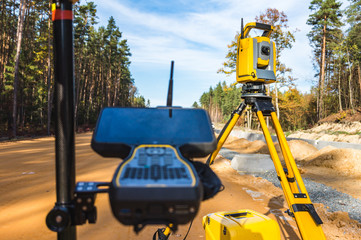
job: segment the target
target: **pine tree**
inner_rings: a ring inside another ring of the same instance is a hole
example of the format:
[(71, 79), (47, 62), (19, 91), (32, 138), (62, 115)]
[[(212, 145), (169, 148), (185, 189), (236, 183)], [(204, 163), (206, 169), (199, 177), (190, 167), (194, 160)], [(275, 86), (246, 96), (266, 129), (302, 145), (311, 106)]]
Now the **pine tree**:
[[(12, 136), (30, 133), (35, 134), (50, 133), (53, 87), (52, 60), (53, 56), (52, 25), (50, 7), (51, 1), (41, 0), (37, 1), (21, 0), (3, 0), (0, 4), (0, 70), (0, 136)], [(122, 38), (122, 34), (114, 19), (110, 19), (107, 27), (96, 28), (97, 20), (95, 3), (87, 2), (83, 5), (78, 3), (74, 5), (74, 42), (76, 106), (78, 124), (94, 124), (101, 107), (118, 105), (127, 106), (145, 106), (145, 98), (138, 93), (129, 69), (130, 63), (129, 57), (131, 53), (126, 39)]]
[(317, 110), (319, 119), (324, 117), (324, 102), (325, 76), (325, 72), (327, 61), (326, 56), (328, 48), (327, 43), (332, 37), (335, 33), (342, 25), (341, 21), (342, 14), (340, 9), (341, 3), (334, 0), (312, 0), (310, 4), (309, 9), (315, 13), (310, 15), (308, 21), (307, 19), (307, 24), (312, 26), (312, 29), (308, 36), (313, 47), (320, 71), (319, 74), (319, 81), (318, 106)]
[(23, 33), (23, 29), (25, 18), (25, 13), (27, 6), (27, 1), (25, 0), (21, 0), (20, 3), (18, 19), (16, 38), (16, 48), (14, 72), (13, 94), (13, 109), (12, 118), (13, 122), (12, 127), (13, 133), (13, 137), (16, 137), (17, 131), (17, 103), (18, 91), (19, 73), (19, 69), (20, 55), (22, 40)]
[(351, 50), (350, 52), (351, 58), (354, 64), (356, 65), (358, 78), (357, 79), (360, 91), (361, 92), (361, 41), (361, 37), (360, 33), (361, 31), (361, 0), (350, 0), (351, 5), (347, 8), (346, 12), (347, 18), (348, 16), (347, 21), (350, 25), (348, 32), (347, 42), (350, 47), (351, 45)]

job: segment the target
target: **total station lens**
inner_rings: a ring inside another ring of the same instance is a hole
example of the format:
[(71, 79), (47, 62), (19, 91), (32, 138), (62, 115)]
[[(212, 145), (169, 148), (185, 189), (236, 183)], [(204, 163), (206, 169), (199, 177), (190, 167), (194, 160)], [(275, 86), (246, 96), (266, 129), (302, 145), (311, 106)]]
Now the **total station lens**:
[(262, 46), (261, 49), (261, 53), (264, 55), (269, 56), (270, 54), (270, 47), (266, 46)]

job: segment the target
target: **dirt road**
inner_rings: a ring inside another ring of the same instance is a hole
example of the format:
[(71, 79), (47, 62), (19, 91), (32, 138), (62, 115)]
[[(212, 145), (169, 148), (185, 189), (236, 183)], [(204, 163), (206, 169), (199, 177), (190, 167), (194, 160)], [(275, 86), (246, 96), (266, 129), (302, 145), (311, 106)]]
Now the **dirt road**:
[[(6, 240), (31, 239), (43, 240), (48, 239), (56, 239), (56, 234), (48, 230), (45, 224), (45, 218), (49, 210), (53, 207), (55, 200), (55, 175), (54, 138), (49, 137), (8, 143), (0, 143), (0, 238)], [(203, 203), (190, 231), (188, 239), (205, 239), (201, 221), (203, 216), (209, 213), (220, 211), (243, 209), (252, 209), (269, 216), (277, 221), (281, 228), (282, 239), (300, 239), (295, 221), (283, 212), (286, 210), (281, 190), (265, 180), (246, 175), (241, 176), (230, 167), (230, 162), (218, 156), (213, 167), (225, 186), (225, 190), (212, 199), (208, 200)], [(105, 239), (109, 240), (116, 239), (151, 239), (157, 227), (148, 225), (138, 236), (134, 234), (131, 227), (122, 226), (113, 218), (108, 201), (108, 196), (99, 194), (97, 198), (98, 219), (97, 224), (80, 226), (77, 233), (79, 239)], [(92, 151), (90, 147), (91, 132), (76, 135), (77, 181), (110, 181), (117, 165), (121, 163), (119, 159), (102, 158)], [(349, 223), (346, 218), (342, 227), (334, 226), (333, 221), (339, 219), (339, 215), (330, 220), (322, 206), (315, 205), (321, 212), (321, 217), (326, 218), (324, 228), (328, 239), (359, 239), (358, 232), (348, 231)], [(179, 228), (178, 232), (172, 235), (170, 239), (183, 239), (189, 225), (184, 225)]]

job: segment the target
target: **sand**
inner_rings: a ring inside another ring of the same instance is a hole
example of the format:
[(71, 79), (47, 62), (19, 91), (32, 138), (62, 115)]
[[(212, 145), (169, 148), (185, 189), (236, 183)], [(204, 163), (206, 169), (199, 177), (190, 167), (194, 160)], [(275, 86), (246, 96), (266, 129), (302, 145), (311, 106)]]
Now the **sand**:
[[(319, 150), (307, 142), (300, 140), (291, 140), (288, 143), (293, 156), (298, 166), (300, 171), (304, 176), (333, 187), (354, 197), (361, 199), (361, 150), (349, 149), (339, 149), (329, 146)], [(245, 139), (238, 139), (234, 137), (229, 137), (224, 146), (232, 150), (242, 153), (256, 153), (265, 154), (269, 153), (267, 146), (264, 142), (258, 140), (251, 142)], [(278, 143), (274, 144), (282, 162), (283, 157)]]
[(357, 121), (353, 121), (355, 122), (333, 123), (329, 122), (323, 123), (312, 128), (307, 130), (303, 130), (297, 131), (289, 135), (288, 137), (293, 138), (313, 139), (315, 140), (328, 141), (343, 142), (361, 144), (361, 122)]
[[(48, 239), (56, 239), (56, 234), (47, 229), (45, 222), (45, 218), (48, 212), (54, 205), (55, 200), (54, 151), (54, 138), (41, 138), (32, 140), (9, 143), (0, 143), (0, 210), (0, 233), (1, 239), (8, 240), (31, 239), (43, 240)], [(226, 188), (215, 197), (202, 203), (200, 211), (195, 219), (191, 230), (187, 239), (205, 239), (205, 234), (201, 222), (203, 216), (213, 212), (243, 209), (252, 209), (268, 216), (277, 221), (281, 229), (281, 239), (300, 239), (295, 221), (284, 212), (288, 207), (285, 203), (282, 190), (265, 180), (248, 175), (241, 175), (230, 167), (230, 161), (218, 156), (212, 168), (221, 179)], [(131, 227), (123, 226), (114, 219), (111, 213), (107, 195), (99, 193), (96, 203), (98, 210), (98, 219), (97, 224), (80, 226), (77, 230), (78, 239), (108, 239), (150, 239), (158, 226), (147, 226), (138, 236), (133, 232)], [(91, 132), (76, 135), (77, 181), (109, 181), (120, 161), (119, 159), (103, 159), (90, 149)], [(361, 233), (361, 225), (348, 217), (348, 213), (329, 213), (323, 205), (315, 203), (315, 207), (324, 222), (323, 227), (327, 239), (360, 239)], [(290, 143), (291, 149), (305, 148), (297, 155), (298, 163), (305, 162), (306, 174), (322, 180), (333, 186), (334, 182), (330, 181), (335, 178), (327, 172), (332, 171), (339, 172), (334, 168), (329, 168), (327, 164), (323, 166), (312, 166), (312, 160), (317, 159), (316, 151), (306, 144), (299, 142)], [(226, 143), (239, 151), (261, 153), (267, 150), (265, 144), (259, 141), (251, 142), (243, 140), (232, 139), (237, 141)], [(188, 229), (188, 225), (182, 225), (176, 233), (172, 235), (170, 239), (183, 239), (185, 234)], [(344, 183), (345, 192), (350, 191)], [(317, 171), (321, 168), (327, 171)], [(330, 148), (330, 152), (335, 150)]]

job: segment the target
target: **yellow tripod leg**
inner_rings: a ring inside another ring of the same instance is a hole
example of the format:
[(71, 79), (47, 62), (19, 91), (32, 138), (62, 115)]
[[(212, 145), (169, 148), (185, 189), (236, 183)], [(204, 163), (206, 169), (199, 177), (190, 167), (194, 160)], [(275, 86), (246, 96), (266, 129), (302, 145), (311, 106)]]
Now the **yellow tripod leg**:
[(243, 111), (246, 107), (247, 106), (243, 101), (239, 106), (232, 114), (231, 118), (224, 127), (221, 132), (217, 139), (217, 147), (216, 149), (210, 156), (207, 160), (206, 164), (210, 165), (213, 164), (214, 161), (219, 152), (223, 145), (226, 140), (234, 127)]
[[(294, 161), (293, 157), (290, 151), (286, 151), (289, 150), (286, 139), (279, 123), (275, 112), (271, 112), (271, 118), (275, 127), (276, 133), (281, 150), (286, 166), (287, 171), (286, 173), (287, 179), (293, 193), (299, 193), (299, 191), (296, 180), (294, 172), (292, 167), (290, 163)], [(303, 192), (302, 189), (301, 192)]]
[(238, 113), (234, 113), (229, 123), (224, 130), (224, 131), (222, 130), (221, 134), (218, 139), (217, 146), (216, 150), (212, 153), (209, 159), (207, 160), (207, 164), (211, 165), (214, 161), (219, 152), (223, 145), (226, 140), (237, 122), (240, 116)]
[(263, 115), (261, 111), (258, 111), (257, 114), (258, 119), (260, 123), (264, 136), (269, 150), (271, 158), (273, 162), (278, 176), (280, 177), (281, 181), (281, 185), (285, 195), (286, 201), (289, 206), (292, 204), (291, 199), (292, 192), (290, 187), (287, 183), (287, 178), (284, 171), (280, 160), (273, 142)]
[[(314, 210), (313, 206), (296, 164), (290, 150), (278, 119), (276, 113), (272, 111), (271, 116), (276, 132), (279, 142), (283, 146), (281, 149), (285, 151), (284, 155), (288, 155), (286, 159), (285, 157), (285, 161), (288, 161), (287, 166), (291, 166), (290, 167), (289, 171), (293, 172), (294, 175), (299, 188), (302, 194), (304, 194), (306, 197), (302, 199), (295, 199), (292, 206), (292, 210), (302, 237), (304, 239), (326, 239), (323, 231), (320, 224), (317, 224), (312, 213)], [(313, 207), (307, 211), (307, 207), (311, 206)], [(305, 207), (306, 205), (306, 209), (302, 209)]]
[(281, 179), (281, 185), (288, 205), (296, 221), (303, 240), (326, 239), (323, 231), (321, 227), (322, 222), (315, 210), (309, 197), (299, 172), (289, 148), (285, 137), (276, 115), (273, 111), (271, 114), (272, 119), (281, 147), (282, 151), (284, 151), (285, 161), (287, 161), (286, 165), (290, 167), (289, 172), (293, 172), (301, 192), (293, 191), (294, 186), (291, 187), (289, 182), (286, 176), (269, 132), (265, 121), (262, 112), (258, 110), (257, 115), (263, 131), (268, 147), (278, 175)]
[[(165, 229), (158, 229), (153, 236), (153, 239), (158, 240), (167, 240), (169, 237), (172, 231), (173, 224), (169, 224)], [(158, 234), (158, 239), (157, 237)]]
[(280, 124), (276, 114), (277, 113), (273, 112), (271, 114), (271, 118), (281, 147), (281, 149), (285, 159), (285, 162), (289, 171), (295, 178), (297, 182), (301, 192), (307, 194), (308, 197), (308, 195), (307, 191), (304, 185), (303, 181), (296, 164), (288, 145), (286, 138)]
[(171, 228), (170, 227), (174, 226), (171, 224), (168, 226), (167, 226), (163, 233), (166, 237), (169, 237), (171, 233)]

